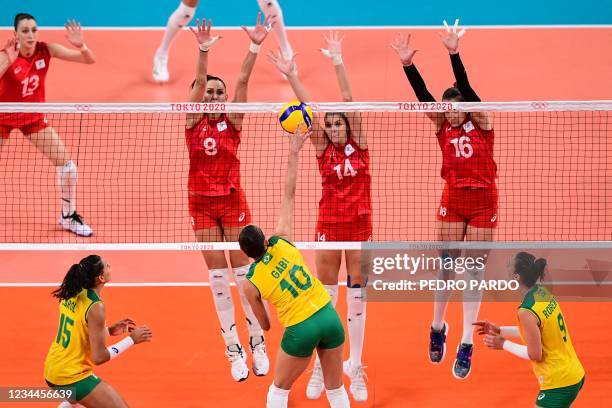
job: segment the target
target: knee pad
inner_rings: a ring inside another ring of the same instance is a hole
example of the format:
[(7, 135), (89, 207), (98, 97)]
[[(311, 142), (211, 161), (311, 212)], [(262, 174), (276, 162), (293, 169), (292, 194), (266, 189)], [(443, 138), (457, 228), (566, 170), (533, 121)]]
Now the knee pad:
[(214, 299), (217, 306), (218, 310), (225, 310), (230, 309), (232, 305), (230, 283), (228, 277), (228, 272), (226, 268), (221, 269), (209, 269), (209, 280)]
[(366, 294), (365, 289), (361, 288), (347, 288), (347, 317), (357, 317), (363, 315), (365, 311), (366, 298)]
[(73, 161), (69, 160), (65, 165), (61, 166), (57, 166), (57, 173), (61, 181), (67, 180), (71, 180), (75, 181), (78, 179), (78, 175), (77, 168)]

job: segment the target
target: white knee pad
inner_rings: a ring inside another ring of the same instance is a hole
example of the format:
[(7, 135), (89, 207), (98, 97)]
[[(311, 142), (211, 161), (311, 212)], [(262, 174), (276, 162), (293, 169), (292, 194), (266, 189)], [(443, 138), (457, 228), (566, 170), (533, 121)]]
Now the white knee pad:
[(228, 310), (233, 307), (230, 284), (228, 277), (228, 270), (224, 268), (222, 269), (209, 269), (209, 280), (213, 297), (218, 311)]

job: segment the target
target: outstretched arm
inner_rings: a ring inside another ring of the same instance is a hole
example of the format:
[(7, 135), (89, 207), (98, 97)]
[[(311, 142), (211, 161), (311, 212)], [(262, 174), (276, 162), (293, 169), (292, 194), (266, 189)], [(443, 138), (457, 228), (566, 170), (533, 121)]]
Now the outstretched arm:
[[(190, 102), (201, 102), (205, 94), (207, 85), (207, 78), (208, 56), (210, 47), (216, 43), (222, 37), (216, 36), (211, 36), (211, 32), (212, 20), (203, 19), (201, 23), (199, 19), (196, 19), (197, 30), (190, 26), (190, 31), (194, 34), (199, 48), (199, 54), (196, 69), (196, 77), (190, 92), (189, 99)], [(201, 119), (204, 114), (187, 114), (186, 121), (186, 128), (191, 128), (197, 124)]]
[[(337, 80), (341, 91), (343, 102), (353, 102), (353, 97), (352, 92), (344, 64), (342, 58), (342, 51), (341, 44), (343, 39), (338, 32), (331, 32), (329, 37), (324, 36), (327, 43), (327, 49), (319, 49), (324, 55), (332, 60), (334, 67)], [(366, 133), (362, 128), (362, 120), (360, 112), (352, 111), (347, 114), (353, 138), (360, 148), (367, 148), (367, 137)]]
[(62, 45), (53, 43), (48, 45), (49, 51), (52, 57), (68, 61), (89, 64), (93, 64), (96, 60), (94, 53), (85, 44), (83, 35), (80, 24), (73, 20), (69, 20), (65, 25), (66, 33), (65, 35), (68, 42), (78, 50), (70, 49)]
[[(273, 16), (269, 15), (262, 23), (262, 13), (258, 12), (256, 25), (252, 30), (244, 26), (240, 27), (247, 33), (251, 41), (249, 51), (243, 61), (236, 85), (233, 102), (247, 102), (249, 80), (252, 73), (259, 50), (262, 43), (265, 39), (274, 24)], [(232, 123), (237, 130), (241, 129), (244, 114), (240, 113), (229, 113), (229, 117)]]
[(294, 134), (290, 136), (290, 146), (287, 171), (285, 179), (285, 185), (284, 194), (281, 203), (280, 215), (278, 225), (274, 234), (282, 237), (290, 241), (292, 240), (293, 218), (294, 213), (295, 193), (297, 180), (299, 153), (305, 140), (310, 136), (311, 132), (303, 130), (300, 126)]
[[(268, 53), (268, 59), (276, 66), (278, 70), (286, 76), (298, 100), (306, 103), (310, 101), (310, 96), (302, 84), (298, 77), (295, 62), (295, 53), (291, 59), (285, 58), (280, 50), (276, 53), (272, 52)], [(318, 113), (314, 112), (313, 115), (312, 134), (310, 138), (315, 148), (317, 156), (322, 155), (326, 148), (328, 143), (323, 130), (320, 125), (320, 118)]]
[[(448, 50), (457, 87), (466, 102), (481, 102), (481, 100), (469, 83), (466, 71), (459, 54), (459, 40), (466, 32), (465, 28), (458, 31), (459, 20), (457, 19), (452, 27), (449, 27), (446, 21), (443, 22), (445, 27), (445, 32), (439, 34), (444, 45)], [(487, 112), (476, 112), (471, 114), (472, 117), (483, 130), (492, 130), (492, 115)]]
[[(410, 35), (406, 36), (399, 34), (395, 39), (392, 47), (396, 52), (402, 63), (404, 71), (418, 100), (422, 102), (435, 102), (435, 98), (433, 96), (428, 90), (424, 81), (413, 62), (414, 56), (418, 50), (411, 48), (409, 44), (410, 40)], [(437, 130), (439, 129), (444, 121), (444, 117), (443, 113), (437, 112), (428, 112), (426, 114), (433, 123), (434, 121)]]

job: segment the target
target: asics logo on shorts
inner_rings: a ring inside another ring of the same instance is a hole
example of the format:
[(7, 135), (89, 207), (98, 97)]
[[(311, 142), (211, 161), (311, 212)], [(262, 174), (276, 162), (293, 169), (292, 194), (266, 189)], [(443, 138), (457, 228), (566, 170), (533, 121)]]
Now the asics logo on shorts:
[(545, 398), (545, 393), (540, 393), (537, 398), (539, 400), (543, 400), (541, 399)]
[(240, 222), (244, 221), (245, 217), (245, 212), (242, 212), (239, 216), (238, 221)]
[(497, 214), (494, 214), (492, 218), (491, 217), (491, 222), (493, 223), (495, 222), (497, 218)]
[(447, 208), (445, 207), (440, 207), (439, 214), (443, 217), (447, 215)]

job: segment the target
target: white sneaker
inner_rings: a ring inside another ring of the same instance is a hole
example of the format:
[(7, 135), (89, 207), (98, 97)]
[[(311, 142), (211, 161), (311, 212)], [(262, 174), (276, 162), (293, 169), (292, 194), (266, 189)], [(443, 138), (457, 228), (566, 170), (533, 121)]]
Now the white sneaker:
[(163, 55), (155, 54), (154, 59), (153, 73), (153, 77), (154, 81), (161, 83), (168, 82), (169, 80), (168, 63), (168, 55)]
[(351, 382), (350, 386), (350, 390), (354, 400), (357, 402), (365, 402), (368, 398), (368, 392), (367, 388), (366, 383), (367, 376), (363, 370), (365, 367), (361, 365), (352, 367), (349, 359), (343, 363), (343, 370), (346, 375), (349, 376)]
[(323, 391), (324, 387), (324, 380), (322, 368), (318, 360), (313, 367), (312, 374), (308, 383), (306, 390), (306, 395), (308, 399), (315, 400), (319, 398)]
[(256, 376), (264, 376), (269, 373), (270, 364), (269, 359), (266, 352), (265, 340), (263, 336), (257, 336), (261, 338), (261, 341), (254, 346), (253, 345), (253, 337), (250, 338), (250, 343), (253, 361), (252, 366), (253, 371)]
[(93, 234), (93, 230), (89, 225), (85, 224), (82, 218), (78, 213), (75, 212), (65, 218), (62, 213), (59, 222), (63, 229), (68, 230), (80, 236), (87, 237), (91, 236)]
[(227, 347), (226, 351), (226, 355), (231, 364), (231, 374), (235, 381), (239, 382), (243, 381), (247, 379), (249, 374), (249, 370), (246, 363), (246, 356), (242, 347), (238, 344), (234, 344)]

